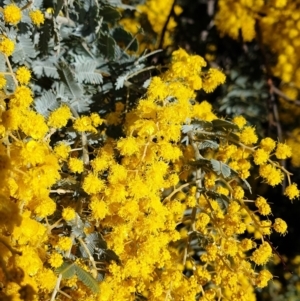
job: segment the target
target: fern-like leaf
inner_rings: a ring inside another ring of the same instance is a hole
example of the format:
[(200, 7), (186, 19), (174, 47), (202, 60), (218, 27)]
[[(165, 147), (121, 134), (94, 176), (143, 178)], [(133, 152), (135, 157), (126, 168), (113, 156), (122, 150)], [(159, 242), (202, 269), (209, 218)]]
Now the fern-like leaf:
[(76, 268), (76, 264), (74, 263), (63, 262), (63, 264), (58, 268), (55, 271), (56, 274), (62, 274), (62, 278), (65, 279), (69, 279), (74, 276), (77, 270)]
[(27, 61), (31, 62), (31, 58), (35, 58), (38, 54), (35, 49), (32, 41), (28, 36), (24, 35), (18, 35), (18, 41), (16, 45), (15, 51), (13, 52), (12, 59), (14, 63), (20, 63), (24, 64), (26, 60)]
[(59, 75), (57, 71), (57, 67), (55, 66), (55, 62), (52, 60), (35, 60), (32, 64), (32, 70), (38, 78), (41, 78), (42, 76), (51, 77), (49, 78), (59, 79)]
[(57, 101), (55, 96), (52, 91), (46, 91), (42, 96), (35, 101), (35, 107), (37, 111), (45, 117), (48, 117), (50, 112), (54, 110), (59, 107), (59, 103)]
[(83, 92), (80, 86), (77, 84), (70, 68), (66, 63), (60, 63), (60, 67), (58, 71), (61, 79), (69, 89), (72, 94), (74, 98), (80, 98), (83, 94)]
[(16, 88), (16, 85), (14, 80), (12, 76), (10, 75), (5, 75), (6, 83), (5, 89), (5, 93), (8, 95), (12, 93), (13, 93)]
[(76, 63), (75, 66), (75, 76), (79, 83), (83, 83), (83, 82), (91, 84), (101, 84), (103, 81), (102, 75), (100, 73), (96, 73), (95, 70), (96, 67), (95, 62), (91, 61), (85, 61), (87, 62), (80, 63)]
[(97, 280), (93, 278), (91, 274), (87, 272), (83, 269), (77, 265), (75, 265), (76, 273), (79, 279), (88, 287), (94, 292), (92, 293), (99, 293), (99, 286)]

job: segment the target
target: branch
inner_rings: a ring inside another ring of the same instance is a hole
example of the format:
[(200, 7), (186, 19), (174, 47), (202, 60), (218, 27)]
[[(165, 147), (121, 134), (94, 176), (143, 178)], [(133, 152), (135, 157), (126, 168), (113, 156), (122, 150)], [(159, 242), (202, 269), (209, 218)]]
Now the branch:
[(292, 99), (289, 97), (279, 89), (276, 87), (275, 87), (273, 83), (272, 84), (271, 89), (272, 87), (273, 93), (274, 93), (287, 101), (292, 104), (294, 104), (298, 106), (300, 106), (300, 100), (296, 100)]
[(176, 0), (174, 0), (170, 11), (168, 15), (167, 19), (162, 30), (162, 33), (161, 34), (158, 48), (163, 48), (163, 43), (164, 39), (167, 29), (167, 27), (171, 18), (172, 14), (173, 16), (175, 6), (176, 4)]

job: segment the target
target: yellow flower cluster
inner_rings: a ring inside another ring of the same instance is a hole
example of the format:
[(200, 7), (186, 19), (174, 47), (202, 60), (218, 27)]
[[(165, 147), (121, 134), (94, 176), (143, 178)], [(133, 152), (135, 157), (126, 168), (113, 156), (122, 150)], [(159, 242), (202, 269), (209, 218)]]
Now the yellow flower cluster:
[[(118, 140), (107, 138), (100, 147), (88, 148), (83, 141), (80, 147), (62, 141), (52, 148), (49, 137), (52, 131), (65, 127), (69, 119), (80, 138), (89, 132), (98, 133), (98, 128), (105, 121), (94, 112), (86, 116), (72, 116), (69, 107), (63, 106), (52, 112), (47, 119), (32, 110), (33, 94), (28, 85), (30, 71), (21, 67), (14, 73), (20, 84), (10, 96), (8, 104), (0, 99), (0, 119), (2, 143), (0, 147), (0, 257), (0, 282), (4, 283), (3, 292), (14, 300), (19, 300), (19, 290), (31, 287), (35, 300), (51, 300), (51, 294), (59, 300), (118, 301), (133, 300), (137, 295), (150, 301), (177, 300), (234, 300), (255, 300), (255, 287), (263, 288), (272, 277), (270, 271), (256, 271), (255, 265), (265, 265), (272, 256), (272, 248), (263, 238), (274, 230), (282, 235), (288, 231), (286, 223), (278, 218), (272, 223), (270, 205), (260, 196), (254, 201), (258, 211), (250, 211), (245, 199), (244, 183), (254, 162), (260, 165), (260, 175), (271, 185), (279, 184), (286, 171), (269, 158), (274, 155), (278, 160), (290, 156), (290, 148), (266, 137), (257, 147), (258, 139), (254, 129), (241, 117), (236, 117), (233, 123), (218, 119), (208, 102), (197, 103), (195, 90), (211, 91), (226, 80), (224, 74), (217, 69), (201, 70), (207, 64), (202, 57), (187, 54), (183, 49), (173, 52), (171, 64), (166, 72), (151, 79), (147, 92), (134, 109), (125, 113), (124, 136)], [(92, 284), (98, 270), (105, 270), (105, 279), (99, 283), (101, 292), (97, 297), (75, 274), (64, 279), (53, 270), (71, 262), (79, 269)], [(102, 252), (96, 261), (83, 236), (96, 233), (120, 259), (102, 263)], [(188, 132), (188, 144), (182, 143), (183, 129), (202, 123), (214, 125), (229, 124), (236, 131), (231, 140), (225, 135), (204, 130), (201, 126)], [(201, 146), (203, 134), (205, 138), (218, 135), (219, 146), (203, 151)], [(292, 200), (300, 194), (295, 184), (290, 184), (285, 193)], [(121, 114), (123, 106), (116, 104), (116, 116), (106, 119), (107, 124), (114, 124)], [(250, 239), (240, 239), (239, 234), (249, 234), (262, 241), (257, 243)], [(86, 253), (85, 258), (75, 259), (79, 247)], [(23, 274), (7, 279), (6, 274), (21, 270)], [(225, 174), (230, 168), (234, 170), (234, 178)], [(197, 166), (199, 161), (207, 162), (205, 169)], [(58, 189), (63, 182), (72, 190)], [(218, 160), (217, 166), (226, 166), (221, 171), (212, 163)], [(184, 276), (187, 270), (191, 277)]]
[[(173, 16), (168, 20), (168, 16), (170, 14), (173, 3), (173, 1), (169, 0), (164, 1), (154, 0), (147, 0), (144, 4), (138, 5), (133, 19), (129, 18), (125, 18), (120, 21), (121, 25), (128, 31), (134, 35), (138, 33), (139, 28), (145, 23), (143, 20), (146, 16), (151, 26), (151, 28), (144, 37), (142, 35), (138, 35), (139, 45), (139, 51), (142, 52), (146, 49), (156, 49), (160, 41), (164, 26), (168, 22), (162, 45), (164, 48), (173, 44), (172, 35), (177, 25), (177, 24)], [(175, 15), (179, 15), (183, 11), (179, 5), (175, 5), (174, 10)], [(154, 35), (150, 33), (153, 31)]]
[[(218, 3), (218, 11), (215, 17), (215, 22), (218, 29), (223, 35), (228, 35), (234, 39), (238, 39), (240, 30), (244, 41), (251, 41), (256, 37), (255, 24), (259, 26), (263, 44), (271, 50), (277, 58), (276, 63), (271, 67), (273, 75), (281, 79), (280, 88), (284, 94), (292, 100), (299, 99), (300, 93), (300, 58), (299, 54), (300, 46), (300, 12), (299, 5), (294, 0), (279, 0), (273, 1), (251, 0), (241, 0), (237, 1), (231, 0), (220, 0)], [(280, 97), (280, 121), (290, 124), (300, 117), (300, 107)], [(297, 139), (299, 129), (295, 129), (292, 134), (288, 139), (288, 144), (293, 148), (292, 160), (292, 164), (296, 167), (300, 166), (299, 157), (299, 143)]]

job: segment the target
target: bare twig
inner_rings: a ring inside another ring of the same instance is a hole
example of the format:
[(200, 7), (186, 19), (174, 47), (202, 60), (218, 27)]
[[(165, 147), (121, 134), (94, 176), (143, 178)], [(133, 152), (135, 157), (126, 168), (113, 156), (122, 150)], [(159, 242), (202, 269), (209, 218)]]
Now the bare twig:
[(296, 100), (292, 99), (289, 97), (279, 89), (277, 87), (276, 88), (272, 82), (272, 87), (273, 93), (274, 93), (285, 100), (292, 104), (294, 104), (298, 106), (300, 106), (300, 100)]
[(163, 43), (164, 39), (167, 29), (167, 27), (173, 14), (174, 14), (174, 9), (176, 4), (176, 0), (174, 0), (171, 8), (165, 23), (163, 29), (162, 29), (159, 43), (158, 48), (163, 48)]

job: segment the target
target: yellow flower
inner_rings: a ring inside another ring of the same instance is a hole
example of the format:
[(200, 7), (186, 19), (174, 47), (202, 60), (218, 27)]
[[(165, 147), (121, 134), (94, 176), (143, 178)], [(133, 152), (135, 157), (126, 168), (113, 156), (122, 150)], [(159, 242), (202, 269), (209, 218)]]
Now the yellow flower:
[(242, 116), (237, 116), (233, 118), (232, 122), (236, 124), (239, 128), (240, 129), (242, 129), (245, 125), (247, 123), (246, 119)]
[(275, 154), (278, 160), (279, 159), (286, 159), (290, 157), (291, 157), (292, 153), (291, 147), (283, 143), (278, 143), (275, 153)]
[(253, 261), (258, 265), (263, 265), (267, 263), (272, 255), (272, 249), (269, 244), (268, 242), (263, 242), (259, 247), (259, 248), (255, 250), (250, 258)]
[(292, 183), (292, 184), (286, 187), (284, 194), (285, 195), (291, 200), (293, 200), (295, 198), (299, 198), (300, 193), (296, 183)]
[[(19, 125), (23, 132), (30, 137), (34, 138), (35, 139), (42, 139), (48, 130), (48, 128), (46, 124), (43, 116), (33, 111), (32, 111), (27, 110), (23, 117), (23, 122)], [(27, 121), (30, 120), (30, 122)]]
[(108, 212), (108, 207), (106, 203), (102, 200), (97, 199), (96, 197), (92, 197), (91, 199), (90, 208), (92, 211), (92, 215), (95, 220), (101, 220), (107, 215), (109, 211)]
[(265, 215), (269, 215), (271, 213), (271, 209), (265, 198), (264, 198), (260, 196), (256, 199), (255, 204), (258, 209), (260, 214)]
[(74, 209), (70, 207), (67, 207), (63, 209), (62, 216), (64, 220), (69, 221), (73, 220), (76, 216), (76, 213)]
[(138, 143), (136, 138), (132, 137), (125, 137), (127, 138), (122, 138), (118, 141), (117, 146), (117, 147), (120, 151), (121, 155), (128, 156), (130, 156), (138, 152), (140, 148), (139, 143)]
[(43, 14), (40, 10), (36, 10), (34, 11), (30, 11), (29, 15), (32, 21), (32, 23), (38, 26), (39, 26), (44, 23), (45, 19)]
[(71, 152), (71, 147), (69, 145), (62, 143), (59, 144), (54, 147), (54, 152), (63, 159), (66, 159), (69, 155), (70, 150)]
[(3, 89), (6, 85), (6, 79), (5, 78), (1, 73), (0, 78), (0, 89)]
[(19, 107), (22, 109), (28, 108), (31, 103), (33, 102), (32, 91), (26, 86), (18, 86), (15, 91), (14, 93), (14, 97), (10, 100), (10, 107)]
[(71, 111), (69, 107), (65, 105), (63, 105), (51, 113), (48, 119), (48, 125), (55, 128), (61, 128), (65, 126), (72, 115)]
[(255, 282), (258, 288), (263, 288), (267, 286), (268, 281), (272, 279), (273, 277), (273, 275), (267, 270), (263, 270), (259, 272), (259, 274), (255, 280)]
[(255, 152), (253, 158), (254, 156), (254, 161), (256, 165), (258, 165), (265, 164), (269, 158), (269, 153), (267, 152), (263, 149), (257, 149)]
[(274, 223), (273, 226), (274, 230), (279, 233), (282, 234), (286, 234), (287, 230), (287, 225), (285, 221), (280, 218), (276, 218)]
[(102, 180), (101, 180), (96, 176), (90, 173), (89, 175), (85, 177), (83, 184), (83, 186), (82, 186), (85, 192), (89, 194), (95, 194), (99, 192), (104, 188), (104, 184)]
[(75, 120), (75, 121), (73, 125), (74, 129), (80, 132), (90, 131), (96, 133), (98, 133), (97, 132), (96, 128), (92, 125), (92, 119), (88, 116), (84, 116)]
[[(56, 284), (57, 278), (57, 277), (54, 272), (50, 269), (44, 268), (40, 270), (39, 270), (37, 274), (35, 275), (35, 279), (39, 287), (49, 293), (53, 290)], [(44, 280), (47, 279), (47, 281)]]
[(54, 268), (56, 268), (60, 267), (63, 263), (63, 258), (61, 254), (57, 253), (53, 253), (49, 256), (51, 257), (48, 259), (49, 264)]
[(278, 185), (283, 179), (283, 174), (280, 170), (275, 168), (275, 167), (270, 164), (260, 165), (259, 172), (260, 176), (264, 178), (269, 185), (274, 186)]
[(24, 66), (20, 67), (19, 67), (16, 72), (16, 77), (20, 84), (25, 84), (25, 85), (29, 83), (31, 77), (31, 73), (29, 69), (28, 71), (28, 68)]
[(210, 221), (210, 216), (205, 213), (202, 212), (197, 215), (196, 224), (196, 228), (201, 231), (205, 230), (205, 229)]
[(248, 126), (244, 128), (240, 134), (240, 141), (245, 144), (247, 145), (252, 144), (257, 142), (258, 138), (255, 132), (255, 129), (249, 126)]
[(71, 172), (76, 173), (81, 173), (85, 170), (84, 169), (83, 161), (77, 158), (70, 158), (68, 164), (68, 166), (71, 171)]
[(72, 239), (69, 237), (61, 236), (63, 237), (60, 237), (58, 242), (57, 247), (63, 251), (68, 251), (72, 246)]
[(265, 150), (265, 151), (270, 153), (275, 147), (276, 146), (276, 142), (271, 138), (267, 137), (267, 138), (262, 139), (260, 143), (260, 147)]
[(44, 218), (45, 217), (53, 214), (56, 209), (56, 203), (49, 197), (44, 197), (40, 203), (36, 207), (34, 211), (35, 212), (37, 216)]
[(1, 52), (6, 55), (9, 56), (13, 53), (15, 46), (14, 42), (8, 38), (4, 37), (2, 37), (0, 43), (0, 52)]
[(255, 247), (255, 242), (250, 239), (246, 238), (242, 240), (240, 244), (241, 248), (245, 251), (248, 251)]
[(219, 85), (224, 83), (226, 79), (226, 77), (222, 72), (217, 69), (211, 68), (205, 75), (205, 76), (203, 79), (203, 90), (207, 93), (213, 92)]
[(103, 123), (103, 119), (101, 119), (101, 117), (96, 113), (92, 113), (90, 117), (94, 126), (96, 127), (102, 124)]
[(8, 23), (15, 25), (20, 22), (21, 18), (22, 18), (22, 14), (21, 9), (14, 4), (10, 4), (5, 7), (3, 11), (4, 19), (5, 22)]

